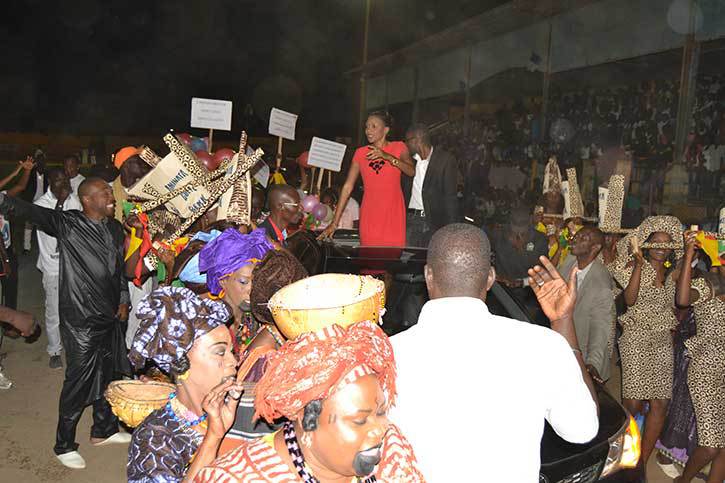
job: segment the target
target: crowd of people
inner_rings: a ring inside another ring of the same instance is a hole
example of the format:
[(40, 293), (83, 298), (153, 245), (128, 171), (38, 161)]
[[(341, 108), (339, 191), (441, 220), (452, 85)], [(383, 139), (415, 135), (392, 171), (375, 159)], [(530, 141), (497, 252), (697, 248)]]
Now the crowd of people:
[[(392, 120), (386, 112), (372, 112), (365, 125), (366, 145), (355, 150), (344, 186), (318, 194), (335, 214), (313, 237), (333, 240), (338, 229), (358, 226), (361, 247), (427, 247), (424, 275), (428, 296), (415, 326), (389, 338), (380, 326), (391, 275), (379, 267), (361, 267), (361, 275), (315, 275), (291, 249), (297, 236), (304, 236), (305, 193), (290, 184), (272, 184), (266, 191), (252, 186), (250, 178), (230, 175), (242, 164), (260, 159), (242, 149), (216, 169), (206, 170), (179, 138), (166, 141), (175, 156), (163, 161), (147, 148), (124, 147), (114, 157), (115, 176), (79, 178), (77, 159), (67, 158), (63, 170), (40, 169), (28, 158), (4, 184), (23, 172), (17, 185), (0, 194), (0, 213), (30, 221), (38, 229), (50, 368), (65, 367), (54, 451), (60, 463), (75, 470), (86, 467), (75, 432), (84, 409), (92, 405), (91, 445), (128, 444), (127, 479), (132, 482), (163, 481), (538, 481), (544, 419), (567, 441), (585, 444), (599, 433), (597, 385), (606, 383), (617, 360), (621, 360), (623, 405), (639, 420), (642, 432), (642, 468), (659, 445), (667, 456), (682, 442), (665, 437), (683, 413), (694, 412), (697, 436), (678, 481), (689, 481), (710, 462), (709, 482), (725, 479), (725, 337), (721, 322), (725, 312), (725, 273), (720, 252), (711, 246), (724, 236), (689, 228), (672, 216), (649, 217), (633, 229), (623, 229), (624, 177), (616, 174), (608, 181), (603, 220), (586, 216), (573, 169), (565, 186), (554, 159), (547, 166), (543, 195), (506, 200), (507, 215), (492, 227), (466, 223), (459, 191), (461, 153), (436, 143), (425, 124), (408, 127), (403, 141), (389, 141)], [(165, 387), (162, 405), (148, 408), (131, 433), (120, 428), (119, 419), (131, 423), (112, 391), (121, 383), (138, 392)], [(491, 314), (485, 303), (494, 283), (502, 284), (548, 328)], [(39, 324), (16, 307), (3, 307), (0, 316), (26, 337), (38, 332)], [(435, 415), (447, 415), (447, 405), (466, 421), (455, 441), (446, 441)], [(687, 323), (696, 325), (696, 335), (683, 340), (687, 358), (673, 340), (672, 331)], [(36, 168), (36, 197), (33, 204), (19, 198)], [(484, 397), (479, 381), (471, 383), (472, 370), (502, 397)], [(357, 218), (351, 197), (360, 178), (364, 189)], [(184, 176), (159, 175), (161, 162), (171, 162)], [(206, 190), (205, 204), (196, 205), (195, 190)], [(188, 177), (193, 180), (184, 188), (171, 182)], [(673, 393), (690, 395), (691, 402), (674, 398)], [(135, 198), (139, 185), (149, 197)]]

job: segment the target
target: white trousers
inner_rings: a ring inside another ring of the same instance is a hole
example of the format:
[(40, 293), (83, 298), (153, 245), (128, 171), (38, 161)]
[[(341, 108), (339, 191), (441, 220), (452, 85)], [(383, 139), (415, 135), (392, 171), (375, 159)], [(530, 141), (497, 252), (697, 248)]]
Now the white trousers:
[(132, 282), (128, 282), (130, 305), (128, 324), (126, 334), (126, 346), (130, 349), (140, 321), (136, 316), (136, 310), (141, 300), (153, 291), (156, 285), (155, 277), (152, 275), (140, 288), (135, 286)]
[(60, 355), (62, 347), (59, 329), (59, 275), (48, 275), (43, 272), (42, 281), (43, 287), (45, 294), (45, 325), (48, 342), (47, 351), (49, 355)]

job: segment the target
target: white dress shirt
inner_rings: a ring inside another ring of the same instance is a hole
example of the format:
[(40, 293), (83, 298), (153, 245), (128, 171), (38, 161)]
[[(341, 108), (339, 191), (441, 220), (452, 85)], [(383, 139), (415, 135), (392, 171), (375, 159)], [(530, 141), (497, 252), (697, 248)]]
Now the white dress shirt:
[(78, 193), (78, 188), (81, 183), (85, 180), (85, 178), (82, 174), (77, 174), (74, 178), (70, 179), (71, 189), (72, 187), (72, 192), (77, 195)]
[[(36, 267), (46, 275), (59, 275), (59, 255), (57, 247), (57, 239), (38, 229), (37, 234), (39, 250), (39, 255)], [(35, 201), (34, 204), (46, 208), (55, 209), (58, 200), (48, 188), (45, 194)], [(75, 194), (71, 193), (65, 201), (63, 205), (63, 211), (74, 210), (83, 210), (79, 199)]]
[(576, 276), (577, 286), (577, 290), (580, 289), (585, 279), (593, 264), (593, 260), (592, 262), (584, 268), (577, 271)]
[(397, 367), (397, 404), (390, 412), (390, 420), (399, 426), (412, 445), (424, 476), (428, 482), (462, 482), (477, 481), (538, 483), (540, 464), (540, 445), (545, 418), (563, 439), (577, 443), (589, 442), (598, 432), (598, 419), (596, 406), (582, 377), (581, 370), (569, 345), (563, 337), (550, 329), (490, 314), (484, 302), (473, 297), (431, 299), (423, 308), (417, 325), (391, 338)]
[(433, 152), (432, 146), (430, 152), (426, 159), (421, 159), (420, 154), (415, 154), (414, 157), (416, 159), (415, 174), (412, 187), (411, 196), (408, 208), (418, 210), (424, 210), (422, 191), (423, 185), (431, 156)]

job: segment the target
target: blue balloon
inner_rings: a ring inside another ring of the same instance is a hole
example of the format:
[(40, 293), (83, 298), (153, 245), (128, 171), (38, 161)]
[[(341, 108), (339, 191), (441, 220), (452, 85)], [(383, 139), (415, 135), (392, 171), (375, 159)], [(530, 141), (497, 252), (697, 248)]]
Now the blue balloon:
[(192, 151), (196, 152), (197, 151), (207, 151), (207, 147), (206, 143), (203, 139), (195, 137), (193, 137), (190, 143), (190, 147)]

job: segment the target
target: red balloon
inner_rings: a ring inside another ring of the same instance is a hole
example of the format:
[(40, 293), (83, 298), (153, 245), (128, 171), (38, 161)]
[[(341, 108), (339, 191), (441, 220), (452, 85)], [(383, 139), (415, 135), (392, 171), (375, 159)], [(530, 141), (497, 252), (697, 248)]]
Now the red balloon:
[(178, 139), (183, 143), (187, 145), (191, 143), (192, 136), (188, 133), (180, 133), (177, 135), (177, 139)]
[(235, 154), (234, 150), (227, 148), (222, 148), (215, 152), (213, 157), (214, 163), (215, 161), (217, 167), (223, 163), (227, 159), (231, 160)]
[(203, 150), (198, 150), (200, 151), (195, 151), (196, 158), (204, 165), (207, 170), (212, 171), (215, 169), (215, 163), (213, 159), (213, 155)]

